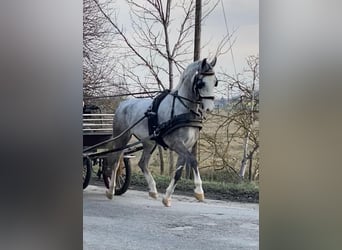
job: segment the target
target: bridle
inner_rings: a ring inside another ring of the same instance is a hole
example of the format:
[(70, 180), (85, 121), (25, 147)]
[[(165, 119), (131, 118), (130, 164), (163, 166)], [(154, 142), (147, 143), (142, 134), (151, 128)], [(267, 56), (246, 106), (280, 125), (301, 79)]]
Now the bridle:
[[(198, 98), (198, 101), (200, 101), (204, 99), (207, 99), (214, 100), (214, 96), (202, 96), (200, 92), (200, 88), (201, 90), (205, 85), (205, 81), (204, 83), (203, 78), (206, 76), (213, 75), (215, 74), (213, 70), (207, 70), (209, 71), (198, 73), (196, 73), (193, 83), (193, 90)], [(214, 86), (215, 87), (217, 87), (218, 83), (218, 81), (216, 78), (216, 82)]]
[[(197, 72), (194, 78), (193, 84), (192, 88), (196, 95), (196, 100), (192, 100), (188, 98), (178, 95), (178, 91), (176, 91), (172, 93), (169, 94), (173, 96), (172, 108), (171, 113), (171, 119), (173, 118), (174, 114), (174, 109), (175, 101), (177, 98), (179, 102), (185, 107), (189, 110), (189, 112), (201, 117), (203, 117), (202, 111), (200, 110), (199, 109), (199, 113), (190, 108), (184, 101), (188, 101), (189, 102), (197, 105), (201, 104), (203, 99), (207, 99), (214, 100), (214, 96), (202, 96), (200, 92), (200, 88), (201, 89), (205, 86), (205, 82), (203, 80), (204, 77), (211, 75), (215, 75), (214, 70), (210, 69), (202, 73)], [(218, 83), (218, 82), (217, 78), (214, 87), (217, 87)]]

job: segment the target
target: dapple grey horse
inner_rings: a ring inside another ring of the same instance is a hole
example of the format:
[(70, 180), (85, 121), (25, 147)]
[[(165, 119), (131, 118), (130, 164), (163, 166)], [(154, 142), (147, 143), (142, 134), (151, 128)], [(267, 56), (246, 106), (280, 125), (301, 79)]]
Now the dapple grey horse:
[[(200, 60), (192, 63), (186, 68), (180, 77), (179, 84), (164, 98), (160, 104), (157, 115), (160, 123), (166, 122), (173, 116), (191, 112), (198, 114), (204, 114), (214, 109), (214, 87), (217, 86), (217, 80), (213, 68), (216, 63), (216, 56), (211, 62), (207, 62), (207, 59)], [(174, 176), (170, 183), (162, 200), (163, 204), (167, 207), (171, 205), (171, 196), (174, 191), (177, 181), (180, 179), (183, 167), (187, 164), (192, 168), (194, 174), (195, 194), (196, 199), (200, 201), (204, 201), (204, 193), (202, 187), (202, 183), (196, 159), (190, 152), (199, 137), (199, 128), (183, 126), (164, 136), (163, 139), (168, 148), (178, 154), (178, 158), (175, 171)], [(149, 190), (149, 195), (154, 198), (157, 198), (157, 191), (155, 181), (148, 168), (148, 164), (152, 153), (156, 143), (154, 140), (143, 140), (149, 137), (148, 119), (144, 119), (134, 126), (116, 140), (110, 144), (110, 148), (121, 148), (127, 145), (132, 135), (141, 140), (143, 147), (142, 156), (138, 164), (142, 171), (148, 184)], [(117, 136), (141, 119), (152, 104), (153, 99), (129, 99), (122, 102), (116, 110), (113, 125), (113, 137)], [(106, 196), (112, 200), (115, 190), (116, 171), (120, 161), (123, 156), (122, 152), (117, 152), (109, 156), (108, 162), (113, 166), (110, 187), (106, 192)]]

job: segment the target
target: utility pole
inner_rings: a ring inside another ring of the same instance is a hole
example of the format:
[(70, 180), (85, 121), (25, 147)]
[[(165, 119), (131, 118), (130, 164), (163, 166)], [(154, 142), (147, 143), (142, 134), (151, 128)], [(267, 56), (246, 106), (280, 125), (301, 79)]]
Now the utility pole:
[[(200, 0), (196, 0), (195, 13), (195, 24), (194, 43), (194, 61), (196, 61), (200, 59), (201, 30), (202, 9), (202, 1)], [(198, 151), (198, 145), (197, 141), (192, 149), (193, 156), (194, 155), (195, 156), (199, 164), (199, 155), (200, 155)], [(189, 165), (186, 165), (186, 179), (189, 179), (191, 175), (191, 170)]]
[(201, 27), (202, 9), (202, 1), (200, 0), (196, 0), (195, 13), (195, 25), (194, 44), (194, 61), (196, 61), (200, 59), (200, 52), (201, 34)]

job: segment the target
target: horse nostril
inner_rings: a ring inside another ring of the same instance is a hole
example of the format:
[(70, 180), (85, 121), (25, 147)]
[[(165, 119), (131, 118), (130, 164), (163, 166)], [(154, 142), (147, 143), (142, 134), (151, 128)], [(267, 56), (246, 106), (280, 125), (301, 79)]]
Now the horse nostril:
[(206, 112), (210, 112), (210, 109), (208, 108), (207, 107)]

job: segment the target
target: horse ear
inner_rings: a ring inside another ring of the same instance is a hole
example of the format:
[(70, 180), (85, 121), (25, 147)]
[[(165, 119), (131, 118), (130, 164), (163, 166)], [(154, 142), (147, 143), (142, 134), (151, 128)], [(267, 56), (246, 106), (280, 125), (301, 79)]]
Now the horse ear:
[(205, 68), (207, 64), (207, 58), (205, 58), (202, 60), (201, 67), (201, 72), (204, 72), (205, 70)]
[(211, 67), (214, 67), (215, 66), (217, 61), (217, 57), (215, 55), (214, 59), (210, 62)]

